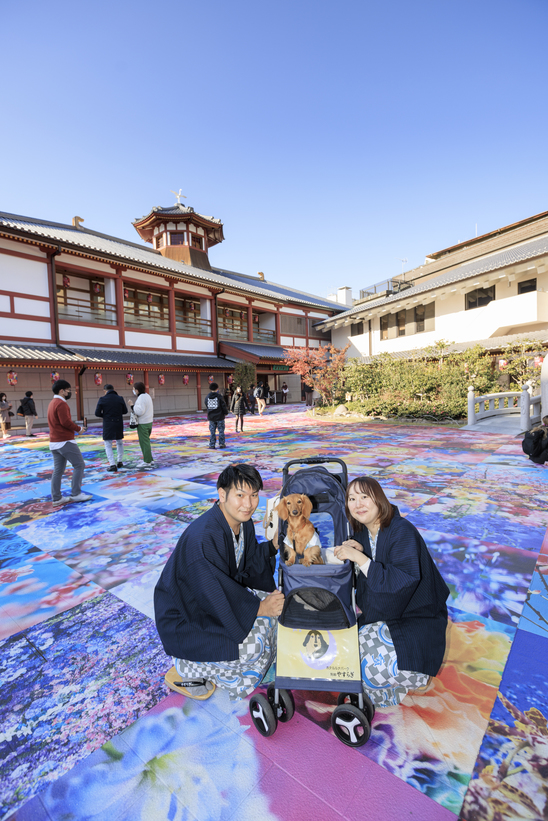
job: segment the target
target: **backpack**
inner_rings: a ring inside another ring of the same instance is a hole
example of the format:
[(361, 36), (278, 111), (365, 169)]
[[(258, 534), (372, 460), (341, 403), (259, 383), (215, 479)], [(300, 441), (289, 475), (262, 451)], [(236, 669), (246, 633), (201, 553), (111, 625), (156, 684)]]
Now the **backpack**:
[(215, 410), (219, 409), (220, 405), (219, 401), (219, 397), (218, 395), (214, 395), (212, 396), (208, 396), (207, 399), (207, 406), (208, 410)]
[(529, 456), (535, 457), (539, 455), (543, 448), (542, 449), (543, 430), (538, 430), (533, 432), (529, 431), (526, 432), (522, 443), (522, 449), (524, 453)]

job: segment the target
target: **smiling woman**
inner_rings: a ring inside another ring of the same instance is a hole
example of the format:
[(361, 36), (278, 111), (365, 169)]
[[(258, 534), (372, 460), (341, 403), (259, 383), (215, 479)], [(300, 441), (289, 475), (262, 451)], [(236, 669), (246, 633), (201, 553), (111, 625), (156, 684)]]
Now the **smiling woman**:
[(359, 640), (363, 689), (375, 704), (385, 706), (399, 704), (409, 690), (415, 690), (428, 685), (429, 677), (437, 675), (444, 656), (447, 619), (446, 601), (450, 592), (437, 569), (419, 532), (409, 521), (401, 517), (397, 508), (390, 503), (378, 482), (370, 477), (359, 477), (349, 484), (346, 496), (346, 511), (355, 536), (334, 549), (337, 558), (353, 561), (359, 566), (356, 600), (363, 614), (359, 618)]

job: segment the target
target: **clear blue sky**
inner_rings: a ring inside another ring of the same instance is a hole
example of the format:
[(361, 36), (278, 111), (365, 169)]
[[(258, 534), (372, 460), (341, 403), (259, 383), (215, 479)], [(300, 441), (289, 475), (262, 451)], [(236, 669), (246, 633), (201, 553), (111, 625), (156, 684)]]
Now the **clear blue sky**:
[(392, 2), (301, 0), (210, 0), (206, 2), (154, 3), (141, 0), (95, 0), (91, 3), (31, 0), (2, 4), (0, 34), (0, 210), (68, 223), (75, 214), (85, 218), (86, 227), (138, 242), (132, 222), (155, 206), (174, 203), (170, 189), (181, 189), (196, 211), (223, 219), (226, 241), (211, 251), (212, 264), (247, 273), (263, 270), (268, 277), (324, 296), (341, 284), (358, 289), (391, 275), (422, 263), (425, 255), (476, 234), (489, 231), (548, 209), (547, 1), (543, 0), (396, 0)]

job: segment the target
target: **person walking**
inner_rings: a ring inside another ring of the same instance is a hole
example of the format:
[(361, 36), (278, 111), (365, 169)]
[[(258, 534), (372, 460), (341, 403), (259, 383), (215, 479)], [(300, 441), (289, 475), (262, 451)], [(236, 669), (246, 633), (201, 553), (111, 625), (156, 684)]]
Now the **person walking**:
[(210, 449), (215, 449), (216, 445), (216, 431), (218, 430), (219, 449), (226, 448), (225, 435), (225, 418), (229, 411), (225, 402), (219, 391), (219, 387), (217, 383), (213, 382), (210, 386), (211, 390), (205, 399), (205, 406), (207, 410), (209, 425), (210, 437), (208, 447)]
[(256, 400), (254, 394), (254, 386), (255, 385), (251, 384), (246, 394), (248, 405), (251, 415), (255, 415), (255, 408)]
[(287, 385), (284, 380), (282, 387), (282, 404), (286, 404), (287, 402), (287, 397), (289, 390), (288, 386)]
[(7, 439), (11, 438), (8, 432), (10, 424), (10, 418), (9, 413), (12, 407), (12, 404), (8, 402), (6, 394), (3, 391), (0, 395), (0, 423), (2, 431), (2, 438)]
[(304, 386), (305, 398), (306, 406), (311, 407), (313, 406), (313, 397), (314, 389), (312, 386), (305, 383)]
[(32, 431), (34, 420), (37, 416), (36, 407), (33, 398), (33, 391), (27, 391), (24, 398), (22, 399), (20, 404), (23, 409), (26, 429), (26, 437), (35, 437)]
[(146, 391), (145, 385), (141, 382), (136, 382), (133, 388), (133, 393), (137, 398), (133, 404), (132, 408), (138, 422), (137, 429), (139, 443), (142, 453), (142, 460), (137, 463), (136, 468), (148, 468), (153, 467), (153, 460), (150, 441), (153, 419), (153, 402), (151, 397)]
[[(103, 437), (107, 458), (109, 463), (108, 472), (117, 472), (118, 468), (123, 468), (123, 457), (124, 451), (123, 440), (124, 436), (123, 427), (123, 415), (129, 413), (124, 400), (114, 389), (110, 383), (104, 386), (104, 395), (99, 398), (95, 412), (95, 416), (103, 419)], [(112, 444), (115, 440), (117, 453), (115, 461)]]
[(266, 406), (266, 402), (264, 398), (264, 390), (263, 383), (259, 382), (255, 390), (254, 395), (257, 401), (258, 415), (262, 416)]
[(242, 391), (242, 387), (238, 386), (234, 393), (230, 407), (230, 411), (236, 415), (235, 432), (238, 432), (238, 424), (240, 424), (241, 433), (244, 430), (243, 425), (244, 417), (245, 413), (249, 410), (247, 400), (245, 395)]
[[(51, 482), (51, 493), (53, 506), (57, 507), (70, 502), (83, 502), (93, 499), (92, 495), (83, 493), (81, 488), (85, 465), (83, 457), (79, 448), (74, 441), (75, 433), (87, 430), (87, 421), (81, 426), (72, 421), (68, 401), (72, 395), (70, 382), (59, 378), (52, 386), (54, 396), (48, 407), (47, 417), (50, 439), (50, 450), (52, 454), (54, 466)], [(68, 498), (61, 495), (61, 481), (68, 460), (73, 467), (71, 493)]]

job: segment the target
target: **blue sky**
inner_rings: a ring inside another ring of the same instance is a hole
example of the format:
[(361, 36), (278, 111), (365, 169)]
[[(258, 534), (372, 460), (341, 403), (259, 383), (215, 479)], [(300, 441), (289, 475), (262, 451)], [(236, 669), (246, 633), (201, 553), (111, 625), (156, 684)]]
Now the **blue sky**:
[(211, 251), (212, 264), (247, 273), (265, 272), (267, 278), (325, 296), (341, 284), (357, 290), (401, 271), (422, 264), (425, 255), (470, 237), (495, 229), (548, 209), (547, 0), (428, 0), (391, 2), (302, 0), (263, 2), (244, 0), (152, 4), (141, 0), (87, 3), (29, 0), (2, 5), (0, 35), (0, 112), (0, 210), (68, 223), (75, 214), (84, 217), (86, 227), (138, 242), (132, 222), (155, 206), (174, 203), (170, 189), (181, 190), (196, 211), (223, 219), (226, 241)]

